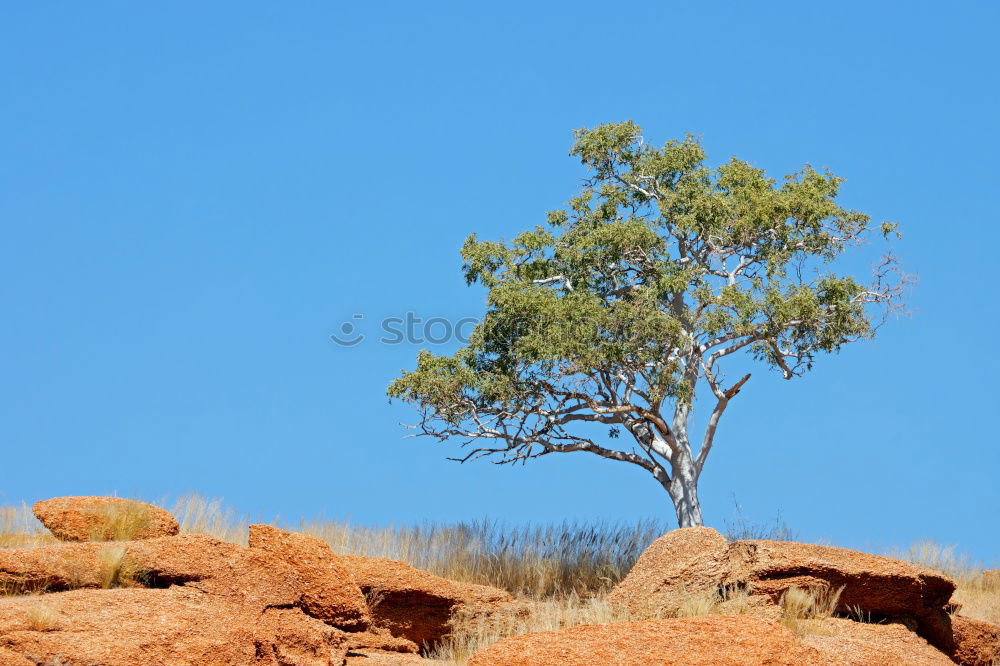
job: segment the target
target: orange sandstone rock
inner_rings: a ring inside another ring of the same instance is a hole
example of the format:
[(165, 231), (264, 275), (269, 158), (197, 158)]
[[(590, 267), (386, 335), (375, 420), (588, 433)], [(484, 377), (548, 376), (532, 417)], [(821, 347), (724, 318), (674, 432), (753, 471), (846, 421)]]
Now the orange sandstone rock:
[(952, 617), (952, 624), (955, 646), (951, 655), (956, 662), (965, 666), (993, 666), (1000, 663), (1000, 625), (956, 615)]
[(394, 560), (356, 556), (342, 556), (341, 560), (370, 602), (374, 623), (389, 630), (392, 635), (405, 638), (421, 646), (435, 643), (450, 633), (453, 619), (458, 612), (471, 607), (486, 609), (512, 600), (507, 592), (491, 587), (457, 582), (442, 578)]
[(371, 623), (371, 616), (363, 594), (351, 575), (326, 543), (315, 537), (304, 534), (292, 533), (267, 525), (251, 525), (249, 529), (249, 547), (269, 554), (281, 560), (298, 572), (305, 585), (302, 601), (306, 613), (336, 627), (351, 631), (364, 631)]
[(703, 527), (674, 529), (653, 542), (641, 555), (626, 577), (609, 594), (609, 603), (637, 619), (657, 618), (674, 614), (689, 597), (713, 592), (720, 587), (727, 573), (728, 542), (714, 529)]
[(499, 641), (477, 652), (469, 662), (469, 666), (583, 666), (627, 664), (633, 666), (829, 666), (829, 662), (819, 650), (803, 643), (790, 631), (780, 625), (749, 616), (711, 616), (706, 616), (599, 625), (584, 625), (556, 631), (532, 633)]
[(294, 609), (269, 609), (263, 611), (184, 586), (164, 590), (142, 589), (80, 590), (41, 595), (0, 599), (0, 655), (18, 654), (32, 664), (71, 664), (111, 666), (133, 666), (137, 664), (197, 664), (201, 666), (227, 666), (291, 664), (306, 666), (341, 666), (347, 653), (343, 633)]
[(179, 534), (179, 526), (175, 518), (166, 510), (147, 503), (127, 499), (110, 497), (81, 496), (77, 497), (61, 497), (38, 502), (33, 505), (33, 513), (58, 539), (66, 541), (98, 541), (142, 539)]
[(909, 666), (949, 666), (953, 663), (946, 655), (930, 645), (923, 639), (903, 625), (894, 623), (886, 624), (863, 623), (841, 618), (828, 618), (823, 620), (805, 622), (812, 625), (812, 631), (801, 637), (803, 642), (819, 650), (828, 660), (828, 664), (840, 666), (868, 666), (897, 664)]

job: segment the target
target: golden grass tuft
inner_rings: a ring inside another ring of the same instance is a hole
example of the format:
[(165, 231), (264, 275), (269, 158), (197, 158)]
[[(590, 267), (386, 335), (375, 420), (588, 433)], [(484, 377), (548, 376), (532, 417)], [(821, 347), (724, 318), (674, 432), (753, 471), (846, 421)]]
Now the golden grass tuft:
[(60, 616), (55, 610), (43, 604), (38, 604), (27, 611), (25, 619), (29, 630), (43, 632), (59, 629), (61, 625)]
[(179, 524), (181, 533), (205, 534), (227, 542), (243, 545), (247, 545), (249, 520), (244, 516), (240, 516), (232, 509), (224, 508), (221, 499), (209, 499), (197, 494), (187, 494), (181, 496), (170, 510)]
[(103, 589), (109, 589), (117, 587), (133, 587), (138, 585), (139, 573), (134, 565), (128, 559), (124, 546), (109, 546), (102, 547), (98, 554), (100, 584)]
[(604, 593), (589, 597), (582, 597), (575, 593), (570, 593), (564, 597), (541, 600), (522, 600), (513, 604), (507, 611), (484, 616), (473, 614), (467, 617), (460, 616), (455, 624), (452, 637), (439, 644), (428, 654), (429, 658), (464, 664), (475, 652), (502, 639), (533, 632), (550, 631), (587, 624), (601, 624), (628, 621), (632, 618), (612, 608)]
[(959, 614), (969, 618), (1000, 624), (1000, 576), (988, 579), (984, 575), (983, 566), (974, 563), (968, 558), (958, 553), (954, 546), (944, 546), (926, 540), (914, 544), (907, 550), (889, 551), (889, 556), (908, 561), (946, 574), (956, 582), (957, 588), (951, 600), (960, 605)]
[(0, 507), (0, 548), (11, 547), (25, 547), (53, 543), (58, 541), (33, 515), (29, 506), (23, 502), (16, 506)]
[(150, 525), (151, 517), (148, 508), (141, 504), (128, 502), (110, 504), (92, 509), (91, 513), (97, 516), (98, 520), (90, 530), (88, 536), (91, 541), (126, 541), (133, 540), (138, 536)]
[(782, 611), (782, 623), (797, 634), (816, 634), (828, 631), (821, 621), (830, 618), (836, 610), (843, 587), (832, 589), (826, 587), (806, 588), (800, 588), (792, 586), (780, 596), (779, 604)]
[(755, 603), (749, 589), (743, 586), (730, 585), (714, 590), (692, 595), (685, 599), (672, 615), (676, 617), (690, 617), (715, 614), (731, 615), (738, 614), (752, 614), (760, 611), (760, 603)]

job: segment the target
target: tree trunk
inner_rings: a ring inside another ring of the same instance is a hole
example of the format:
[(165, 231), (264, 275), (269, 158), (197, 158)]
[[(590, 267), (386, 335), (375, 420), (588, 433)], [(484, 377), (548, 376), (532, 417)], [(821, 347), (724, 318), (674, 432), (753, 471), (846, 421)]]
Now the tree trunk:
[(697, 489), (697, 482), (693, 462), (689, 456), (684, 456), (682, 460), (677, 461), (673, 466), (673, 476), (668, 491), (673, 501), (677, 517), (678, 527), (684, 527), (703, 526), (703, 521)]

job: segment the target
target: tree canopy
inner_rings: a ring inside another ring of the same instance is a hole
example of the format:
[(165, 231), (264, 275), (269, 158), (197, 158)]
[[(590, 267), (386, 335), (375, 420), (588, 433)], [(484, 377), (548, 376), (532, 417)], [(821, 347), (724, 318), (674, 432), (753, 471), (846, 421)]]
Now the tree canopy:
[[(696, 485), (713, 445), (719, 420), (729, 403), (751, 377), (727, 378), (722, 367), (725, 358), (742, 352), (791, 380), (809, 370), (821, 355), (839, 351), (845, 344), (871, 337), (890, 314), (900, 308), (905, 279), (892, 255), (883, 256), (866, 280), (834, 271), (835, 260), (873, 235), (898, 236), (895, 223), (873, 223), (867, 214), (843, 208), (836, 201), (842, 178), (807, 166), (777, 182), (760, 169), (736, 158), (710, 169), (700, 142), (691, 136), (655, 148), (645, 143), (639, 126), (625, 121), (577, 131), (571, 153), (590, 171), (579, 193), (563, 208), (548, 213), (546, 223), (523, 232), (508, 242), (468, 238), (462, 249), (466, 281), (488, 289), (487, 309), (466, 346), (449, 356), (420, 351), (415, 370), (404, 373), (389, 386), (388, 394), (414, 404), (421, 412), (420, 433), (442, 439), (461, 438), (468, 450), (459, 460), (488, 456), (501, 465), (556, 453), (582, 451), (637, 465), (651, 473), (671, 495), (681, 525), (702, 524)], [(701, 386), (712, 409), (699, 442), (693, 442), (688, 423)]]

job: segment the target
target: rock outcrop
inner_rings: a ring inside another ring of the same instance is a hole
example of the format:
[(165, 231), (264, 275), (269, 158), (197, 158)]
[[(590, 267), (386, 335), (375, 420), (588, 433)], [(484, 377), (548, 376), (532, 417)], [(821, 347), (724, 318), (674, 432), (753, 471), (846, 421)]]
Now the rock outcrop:
[(765, 664), (773, 666), (828, 666), (831, 662), (816, 648), (806, 645), (793, 633), (780, 625), (749, 616), (713, 616), (707, 616), (597, 625), (586, 625), (556, 631), (532, 633), (499, 641), (477, 652), (469, 661), (469, 666), (584, 666), (622, 664), (633, 666), (747, 666)]
[(765, 594), (775, 601), (790, 587), (840, 589), (838, 610), (860, 612), (877, 619), (891, 619), (912, 620), (918, 633), (940, 649), (950, 649), (951, 631), (949, 616), (945, 609), (955, 588), (955, 583), (943, 574), (896, 559), (827, 546), (789, 542), (756, 540), (732, 542), (728, 552), (728, 571), (724, 583), (746, 585), (755, 594)]
[(491, 587), (457, 582), (442, 578), (394, 560), (356, 556), (342, 556), (341, 560), (369, 601), (375, 625), (387, 628), (392, 635), (405, 638), (421, 646), (431, 645), (451, 633), (453, 619), (458, 613), (470, 609), (487, 609), (510, 601), (511, 597), (507, 592)]
[(882, 624), (858, 622), (843, 618), (828, 618), (821, 621), (813, 621), (812, 631), (800, 637), (803, 642), (819, 650), (831, 665), (854, 666), (898, 665), (915, 666), (950, 666), (953, 662), (943, 653), (904, 626), (898, 623)]
[[(266, 525), (251, 525), (247, 547), (200, 535), (157, 534), (176, 532), (176, 521), (148, 512), (145, 505), (115, 498), (59, 498), (35, 506), (62, 541), (41, 546), (0, 548), (0, 666), (170, 664), (253, 666), (396, 666), (432, 663), (421, 655), (465, 625), (500, 632), (542, 608), (541, 602), (514, 600), (504, 590), (445, 579), (389, 559), (337, 555), (320, 539)], [(707, 527), (671, 531), (653, 543), (609, 597), (611, 605), (635, 621), (529, 634), (499, 641), (473, 656), (470, 666), (728, 664), (868, 666), (879, 664), (992, 666), (1000, 661), (1000, 626), (956, 615), (960, 606), (949, 601), (955, 583), (936, 572), (893, 559), (824, 546), (761, 540), (731, 542)], [(872, 621), (787, 614), (782, 625), (782, 596), (795, 587), (839, 592), (839, 613)], [(714, 599), (713, 615), (680, 618), (706, 599)]]
[(133, 666), (137, 664), (198, 664), (202, 666), (225, 666), (291, 664), (306, 666), (341, 666), (348, 650), (343, 633), (294, 609), (263, 609), (208, 595), (192, 587), (180, 586), (165, 590), (137, 589), (81, 590), (0, 600), (0, 650), (21, 656), (33, 664), (71, 664), (113, 666)]
[(626, 577), (610, 593), (608, 602), (638, 619), (674, 616), (686, 599), (718, 590), (727, 574), (727, 556), (729, 545), (725, 538), (714, 529), (703, 527), (674, 529), (653, 542), (641, 555)]
[(371, 624), (371, 616), (363, 594), (350, 573), (326, 543), (315, 537), (304, 534), (292, 533), (267, 525), (250, 525), (249, 530), (249, 548), (265, 552), (289, 565), (302, 578), (305, 588), (302, 598), (303, 609), (311, 616), (348, 631), (365, 631)]
[(511, 600), (502, 590), (447, 580), (392, 560), (338, 556), (320, 539), (265, 525), (251, 525), (247, 547), (196, 534), (176, 535), (176, 521), (141, 503), (113, 498), (60, 498), (36, 504), (36, 512), (64, 542), (37, 547), (0, 549), (0, 655), (0, 665), (47, 662), (117, 665), (129, 663), (266, 664), (341, 665), (347, 654), (376, 663), (418, 662), (418, 648), (438, 642), (451, 631), (455, 618), (483, 615)]
[(94, 541), (133, 540), (176, 535), (179, 531), (178, 522), (170, 513), (159, 507), (139, 501), (120, 498), (82, 496), (78, 497), (60, 497), (38, 502), (33, 505), (33, 513), (58, 539), (66, 541)]
[(610, 594), (611, 603), (639, 618), (671, 615), (687, 596), (731, 588), (742, 588), (754, 595), (766, 597), (775, 604), (790, 587), (840, 590), (838, 610), (864, 613), (878, 620), (898, 620), (911, 623), (919, 634), (941, 650), (948, 651), (952, 648), (950, 620), (946, 608), (955, 585), (949, 578), (931, 570), (890, 558), (820, 545), (761, 540), (726, 542), (720, 534), (708, 528), (684, 528), (667, 533), (649, 547), (626, 577)]
[(954, 661), (965, 666), (994, 666), (1000, 663), (1000, 625), (956, 615), (952, 617), (952, 625), (954, 634), (954, 647), (950, 653)]

